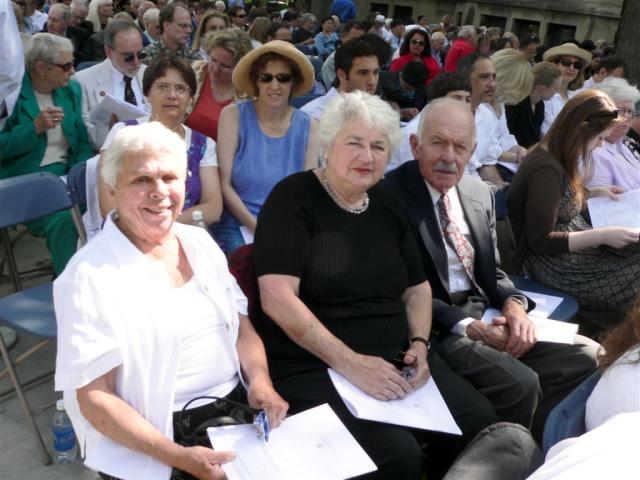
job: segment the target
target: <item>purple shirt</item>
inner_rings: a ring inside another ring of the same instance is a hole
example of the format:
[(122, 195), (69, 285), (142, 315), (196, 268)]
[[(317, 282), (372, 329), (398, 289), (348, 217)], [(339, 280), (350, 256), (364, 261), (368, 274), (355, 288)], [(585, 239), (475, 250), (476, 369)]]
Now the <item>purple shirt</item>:
[(586, 185), (587, 189), (599, 186), (608, 186), (613, 185), (621, 187), (627, 190), (632, 190), (640, 188), (640, 161), (624, 144), (622, 138), (613, 145), (605, 140), (601, 146), (592, 151), (593, 165), (593, 173), (592, 177)]

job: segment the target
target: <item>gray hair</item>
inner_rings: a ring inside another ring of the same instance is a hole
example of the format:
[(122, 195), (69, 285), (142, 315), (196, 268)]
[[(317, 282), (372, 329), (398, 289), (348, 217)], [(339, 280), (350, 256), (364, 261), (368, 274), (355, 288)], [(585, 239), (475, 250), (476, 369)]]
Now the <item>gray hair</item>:
[(470, 122), (473, 127), (471, 134), (473, 144), (476, 140), (475, 123), (469, 104), (447, 97), (443, 97), (432, 100), (425, 106), (420, 115), (417, 134), (422, 143), (422, 138), (425, 128), (424, 128), (428, 118), (433, 115), (433, 111), (439, 108), (441, 105), (449, 111), (455, 109), (462, 111), (469, 116)]
[(310, 21), (315, 24), (317, 20), (315, 16), (311, 13), (303, 13), (300, 18), (302, 23), (307, 22), (305, 21)]
[(152, 8), (143, 13), (143, 22), (146, 26), (147, 22), (150, 22), (155, 23), (159, 23), (159, 16), (160, 10), (156, 8)]
[(444, 41), (446, 40), (446, 36), (440, 31), (437, 31), (432, 34), (431, 35), (431, 40), (437, 40), (439, 39)]
[(77, 7), (82, 6), (88, 7), (88, 4), (86, 0), (72, 0), (69, 6), (72, 10)]
[(101, 153), (101, 160), (100, 175), (107, 185), (115, 189), (117, 185), (117, 177), (123, 165), (124, 156), (128, 154), (136, 154), (148, 150), (170, 154), (184, 165), (183, 171), (186, 176), (187, 165), (186, 145), (180, 136), (164, 127), (160, 122), (149, 122), (138, 125), (126, 126), (117, 132), (109, 146)]
[(62, 20), (64, 22), (69, 22), (71, 19), (71, 8), (63, 3), (52, 4), (49, 10), (49, 13), (54, 12), (57, 10), (59, 10), (61, 14)]
[(89, 7), (89, 12), (87, 16), (86, 20), (92, 23), (94, 28), (94, 33), (101, 31), (101, 26), (98, 11), (99, 8), (107, 4), (112, 3), (112, 0), (91, 0)]
[(320, 145), (323, 149), (328, 148), (335, 140), (338, 134), (344, 127), (347, 121), (356, 120), (365, 128), (372, 128), (386, 135), (390, 144), (389, 156), (398, 148), (402, 137), (399, 114), (391, 108), (389, 104), (378, 97), (362, 91), (355, 91), (350, 93), (343, 93), (328, 102), (320, 119), (318, 133)]
[(114, 20), (108, 23), (104, 31), (104, 46), (113, 49), (115, 48), (115, 38), (117, 33), (128, 30), (136, 30), (139, 34), (142, 39), (142, 33), (136, 25), (130, 21), (122, 20)]
[(465, 25), (460, 28), (457, 34), (457, 38), (464, 39), (474, 39), (476, 36), (476, 30), (474, 26), (472, 25)]
[(608, 77), (601, 82), (597, 84), (594, 88), (606, 94), (612, 99), (614, 103), (625, 102), (630, 102), (635, 105), (640, 99), (640, 93), (637, 88), (631, 85), (624, 78)]
[(61, 52), (65, 52), (73, 54), (74, 50), (72, 42), (67, 38), (47, 33), (37, 33), (32, 35), (26, 49), (25, 56), (25, 65), (28, 70), (32, 69), (38, 61), (44, 62), (48, 67), (53, 65)]

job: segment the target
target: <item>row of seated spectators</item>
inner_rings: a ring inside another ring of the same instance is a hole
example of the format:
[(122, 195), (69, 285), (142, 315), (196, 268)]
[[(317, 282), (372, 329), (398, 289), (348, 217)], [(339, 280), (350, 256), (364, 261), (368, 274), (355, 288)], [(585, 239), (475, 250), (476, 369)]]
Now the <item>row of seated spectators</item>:
[[(338, 168), (361, 148), (381, 163), (373, 169), (378, 176), (387, 165), (400, 166), (393, 178), (399, 178), (418, 163), (428, 162), (433, 150), (445, 141), (453, 144), (433, 158), (454, 164), (457, 180), (478, 188), (476, 201), (487, 204), (486, 221), (494, 215), (492, 194), (485, 195), (480, 178), (489, 184), (498, 204), (508, 205), (516, 239), (518, 259), (538, 281), (572, 294), (580, 303), (581, 330), (593, 336), (621, 323), (638, 289), (638, 235), (626, 228), (592, 229), (582, 213), (587, 195), (617, 195), (621, 190), (608, 185), (587, 184), (602, 163), (594, 150), (613, 147), (631, 152), (624, 160), (634, 168), (637, 158), (623, 138), (634, 115), (638, 91), (623, 80), (603, 78), (624, 74), (624, 66), (597, 70), (592, 81), (601, 91), (578, 92), (580, 76), (590, 64), (591, 54), (571, 42), (546, 50), (543, 62), (532, 68), (528, 58), (516, 49), (502, 49), (489, 57), (477, 51), (476, 28), (461, 28), (461, 37), (453, 42), (442, 66), (457, 72), (432, 75), (438, 62), (424, 52), (432, 45), (428, 31), (418, 28), (406, 32), (396, 60), (391, 60), (391, 48), (375, 34), (345, 41), (324, 64), (332, 60), (335, 79), (330, 90), (298, 110), (290, 106), (290, 98), (310, 93), (318, 77), (308, 57), (290, 43), (275, 39), (254, 49), (248, 36), (236, 28), (205, 34), (196, 52), (186, 47), (189, 30), (179, 16), (188, 10), (173, 3), (163, 9), (162, 38), (144, 49), (142, 32), (129, 21), (108, 21), (104, 30), (106, 60), (74, 75), (74, 44), (61, 37), (46, 33), (34, 34), (28, 42), (23, 80), (0, 135), (2, 178), (40, 170), (63, 174), (73, 165), (87, 160), (88, 230), (95, 235), (110, 223), (108, 211), (118, 212), (112, 221), (137, 228), (124, 233), (143, 252), (154, 233), (148, 213), (164, 218), (165, 204), (141, 206), (144, 216), (118, 208), (131, 208), (131, 199), (118, 193), (126, 176), (141, 168), (143, 175), (130, 177), (131, 186), (156, 180), (162, 168), (143, 152), (153, 150), (146, 138), (137, 147), (141, 165), (128, 157), (132, 172), (117, 163), (105, 177), (104, 157), (111, 161), (124, 155), (123, 137), (136, 146), (135, 138), (121, 134), (131, 125), (158, 122), (182, 139), (186, 164), (184, 205), (170, 194), (172, 222), (191, 223), (194, 211), (201, 211), (217, 242), (230, 254), (262, 228), (271, 234), (261, 258), (268, 259), (270, 250), (285, 249), (301, 262), (305, 256), (295, 238), (278, 246), (278, 234), (291, 227), (273, 206), (269, 216), (260, 212), (275, 186), (284, 178), (303, 170), (313, 170), (326, 195), (342, 209), (355, 216), (368, 210), (368, 190), (380, 177), (362, 183), (356, 202), (342, 196), (353, 180), (350, 167)], [(464, 308), (489, 292), (482, 283), (479, 258), (477, 279), (454, 247), (443, 237), (455, 266), (441, 289), (442, 301)], [(46, 237), (59, 274), (76, 250), (71, 220), (61, 213), (29, 225), (31, 230)], [(389, 123), (381, 123), (337, 100), (354, 92), (380, 93), (381, 66), (403, 62), (393, 79), (406, 102), (364, 103)], [(279, 204), (311, 210), (289, 212), (296, 218), (311, 218), (315, 208), (302, 201), (315, 183), (298, 175), (290, 188), (300, 189), (300, 195), (291, 197), (281, 186)], [(107, 95), (147, 113), (134, 119), (98, 114)], [(502, 346), (516, 363), (535, 343), (532, 331), (507, 325), (506, 336), (525, 335), (520, 346)], [(527, 298), (509, 293), (489, 300), (510, 319), (506, 303), (527, 311)], [(355, 130), (343, 145), (335, 143), (342, 132), (322, 130), (322, 118), (333, 103), (339, 111), (323, 123)], [(301, 264), (278, 264), (275, 258), (257, 274), (284, 273), (302, 276)], [(471, 118), (471, 126), (463, 132), (464, 146), (448, 137), (451, 118), (442, 114), (445, 107), (461, 126)], [(593, 361), (585, 361), (565, 385), (564, 395), (593, 369)], [(462, 197), (453, 208), (453, 220), (474, 224)], [(290, 338), (293, 334), (276, 303), (265, 308)], [(457, 104), (444, 103), (419, 116), (421, 106), (442, 96), (462, 101)], [(299, 295), (298, 284), (265, 284), (266, 289)], [(364, 243), (375, 237), (376, 224), (351, 232)], [(409, 335), (419, 344), (428, 336), (428, 327), (413, 328), (410, 321)], [(404, 394), (376, 392), (386, 381), (362, 388), (387, 399)], [(506, 281), (495, 257), (491, 268), (499, 287)], [(549, 404), (535, 421), (534, 436), (539, 436)], [(546, 392), (546, 369), (531, 366)], [(331, 366), (331, 361), (308, 343), (302, 346)], [(422, 273), (411, 271), (411, 288), (421, 285)], [(450, 366), (455, 361), (448, 347), (438, 348)], [(172, 33), (183, 42), (177, 52), (169, 45)], [(615, 150), (611, 152), (610, 172), (620, 168)], [(520, 129), (534, 138), (529, 145), (519, 142)], [(436, 134), (428, 143), (425, 134), (444, 128), (444, 140)], [(453, 333), (472, 336), (469, 322)], [(178, 268), (177, 287), (191, 274)], [(355, 383), (367, 377), (366, 370), (351, 373)], [(413, 247), (403, 245), (399, 253), (407, 260)], [(340, 284), (358, 285), (360, 281), (343, 277)], [(367, 136), (357, 130), (361, 120), (369, 128)], [(560, 364), (546, 352), (546, 366)], [(399, 130), (398, 116), (412, 120)], [(490, 246), (496, 231), (488, 230), (485, 239)], [(257, 218), (270, 218), (269, 227), (261, 227)], [(285, 390), (294, 399), (299, 383)], [(429, 280), (439, 300), (436, 278), (429, 276)], [(371, 167), (365, 165), (354, 168), (358, 176)], [(405, 86), (404, 76), (421, 79)], [(283, 407), (276, 398), (278, 423)], [(462, 235), (471, 240), (473, 231), (463, 229)], [(481, 385), (472, 380), (475, 388), (490, 396)], [(499, 161), (511, 166), (505, 171), (497, 167)], [(115, 138), (119, 150), (108, 153)], [(364, 251), (366, 258), (375, 258), (375, 251)], [(438, 183), (422, 173), (429, 186)], [(425, 353), (416, 347), (410, 357)], [(374, 206), (379, 194), (371, 190)], [(543, 122), (549, 116), (547, 137)], [(336, 122), (343, 113), (347, 123)], [(532, 419), (518, 422), (529, 427)], [(520, 106), (520, 112), (504, 106)], [(296, 225), (296, 233), (308, 227)]]

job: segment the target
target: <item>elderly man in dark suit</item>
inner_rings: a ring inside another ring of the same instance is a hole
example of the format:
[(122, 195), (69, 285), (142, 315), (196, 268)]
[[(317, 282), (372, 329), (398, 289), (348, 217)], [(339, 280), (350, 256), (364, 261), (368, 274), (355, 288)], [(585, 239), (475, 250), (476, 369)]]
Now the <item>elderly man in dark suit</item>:
[[(410, 139), (415, 161), (405, 163), (386, 176), (384, 185), (404, 203), (415, 227), (414, 231), (421, 248), (423, 265), (434, 296), (465, 311), (469, 318), (461, 320), (444, 316), (434, 319), (437, 336), (433, 342), (434, 347), (456, 372), (466, 378), (491, 401), (501, 419), (530, 426), (535, 438), (540, 439), (546, 416), (552, 408), (596, 368), (597, 344), (577, 335), (575, 345), (536, 341), (535, 324), (527, 317), (527, 311), (534, 307), (533, 302), (516, 289), (505, 273), (500, 269), (496, 243), (494, 199), (488, 186), (480, 180), (462, 175), (475, 147), (475, 129), (473, 116), (467, 104), (443, 97), (428, 104), (422, 113), (417, 135), (413, 134)], [(489, 325), (480, 320), (485, 310), (491, 306), (502, 313)]]

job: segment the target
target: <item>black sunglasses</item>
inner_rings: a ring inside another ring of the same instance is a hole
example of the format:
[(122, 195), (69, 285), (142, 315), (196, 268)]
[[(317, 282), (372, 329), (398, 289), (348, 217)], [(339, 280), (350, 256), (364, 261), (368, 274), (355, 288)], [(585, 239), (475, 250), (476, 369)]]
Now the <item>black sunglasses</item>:
[(273, 74), (269, 73), (262, 73), (258, 75), (258, 80), (262, 83), (271, 83), (275, 77), (278, 83), (288, 83), (292, 80), (293, 76), (292, 74), (286, 73)]
[(244, 14), (237, 14), (235, 15), (231, 15), (231, 16), (239, 18), (244, 18), (248, 15)]
[(129, 63), (133, 62), (136, 57), (136, 55), (139, 61), (143, 61), (147, 58), (148, 54), (143, 50), (140, 51), (136, 53), (124, 53), (122, 54), (124, 62)]
[(71, 70), (74, 66), (73, 62), (68, 62), (64, 64), (58, 64), (54, 63), (53, 65), (61, 69), (65, 72), (67, 72)]
[(410, 43), (414, 45), (423, 46), (425, 45), (425, 42), (422, 40), (411, 40)]
[(598, 118), (609, 118), (614, 119), (618, 118), (619, 114), (620, 114), (619, 110), (613, 110), (609, 111), (603, 111), (594, 113), (590, 115), (586, 118), (586, 121), (589, 122)]
[(568, 59), (560, 59), (558, 63), (559, 63), (565, 67), (569, 67), (573, 65), (573, 67), (577, 70), (581, 70), (582, 68), (582, 62), (578, 61), (572, 61)]

